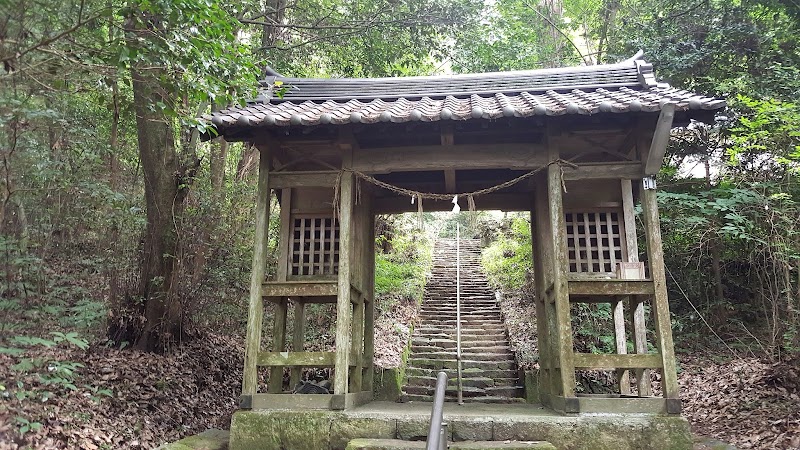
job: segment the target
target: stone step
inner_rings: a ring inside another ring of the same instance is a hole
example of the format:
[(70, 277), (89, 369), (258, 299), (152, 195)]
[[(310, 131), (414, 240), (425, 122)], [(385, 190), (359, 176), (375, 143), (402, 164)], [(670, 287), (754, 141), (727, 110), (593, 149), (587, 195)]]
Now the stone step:
[[(463, 329), (461, 337), (462, 343), (469, 341), (479, 341), (486, 340), (505, 341), (506, 337), (504, 332), (497, 332), (489, 333), (485, 331), (483, 332), (468, 332)], [(440, 329), (420, 330), (418, 327), (415, 331), (414, 336), (417, 337), (431, 339), (456, 339), (456, 330), (454, 329), (449, 332), (445, 332)]]
[[(464, 402), (489, 403), (524, 403), (524, 398), (514, 397), (507, 397), (485, 396), (483, 397), (474, 397), (464, 398)], [(401, 402), (407, 402), (411, 401), (422, 402), (433, 402), (433, 396), (429, 395), (403, 394), (401, 397)], [(452, 402), (457, 400), (456, 397), (446, 396), (445, 401)]]
[[(519, 378), (514, 354), (509, 346), (502, 314), (495, 296), (495, 289), (489, 285), (481, 264), (481, 240), (461, 242), (460, 253), (456, 254), (456, 242), (452, 240), (439, 240), (434, 250), (432, 276), (425, 289), (422, 304), (412, 338), (412, 353), (408, 359), (406, 393), (408, 399), (431, 401), (437, 372), (444, 369), (450, 376), (448, 398), (455, 396), (456, 373), (456, 328), (460, 317), (465, 395), (471, 399), (505, 403), (523, 395), (519, 386)], [(456, 284), (457, 273), (460, 277), (460, 286)], [(460, 257), (460, 266), (456, 267), (456, 259)], [(460, 300), (460, 311), (455, 307)]]
[[(516, 377), (512, 378), (495, 378), (483, 376), (469, 376), (467, 377), (462, 377), (462, 384), (466, 386), (482, 388), (493, 387), (513, 387), (517, 386), (518, 380)], [(426, 386), (435, 387), (437, 379), (431, 376), (408, 376), (407, 381), (409, 385), (420, 386)], [(448, 379), (448, 386), (457, 387), (457, 376)]]
[[(461, 307), (462, 311), (473, 310), (479, 311), (482, 310), (491, 310), (495, 311), (499, 310), (499, 305), (494, 300), (482, 302), (472, 301), (468, 302), (462, 301)], [(457, 306), (455, 299), (451, 300), (426, 300), (423, 304), (422, 309), (442, 309), (446, 310), (450, 309), (455, 311)]]
[[(466, 329), (483, 332), (490, 331), (501, 333), (505, 331), (505, 327), (501, 321), (493, 321), (489, 322), (481, 321), (472, 321), (461, 319), (461, 326), (462, 334)], [(445, 331), (455, 330), (458, 323), (456, 319), (451, 320), (447, 319), (428, 319), (426, 320), (422, 320), (420, 327), (437, 328), (441, 331)]]
[[(461, 308), (462, 313), (466, 312), (499, 314), (501, 310), (497, 304), (493, 303), (478, 304), (472, 303), (462, 303)], [(446, 302), (437, 303), (433, 302), (426, 303), (421, 307), (421, 311), (436, 311), (456, 313), (457, 307), (454, 300), (452, 303)]]
[[(507, 345), (473, 345), (475, 344), (465, 345), (466, 343), (462, 342), (462, 353), (468, 354), (471, 353), (479, 353), (483, 352), (490, 353), (497, 353), (512, 354), (511, 348)], [(415, 355), (424, 352), (442, 352), (450, 349), (454, 354), (457, 346), (455, 342), (453, 342), (453, 346), (427, 345), (421, 345), (412, 343), (411, 350)]]
[[(462, 315), (460, 319), (463, 327), (466, 324), (475, 324), (475, 326), (494, 325), (503, 325), (503, 320), (499, 317), (490, 318), (477, 316), (477, 317), (466, 315)], [(454, 313), (451, 318), (450, 316), (442, 314), (442, 315), (430, 313), (420, 317), (424, 323), (440, 323), (455, 324), (458, 319)]]
[[(464, 385), (462, 389), (462, 398), (487, 397), (522, 397), (524, 394), (524, 390), (521, 386), (499, 387), (492, 387), (482, 388)], [(435, 393), (435, 386), (419, 385), (412, 385), (410, 384), (404, 387), (404, 392), (409, 395), (416, 395), (433, 396)], [(457, 387), (452, 385), (448, 385), (444, 397), (457, 398)]]
[[(468, 351), (462, 348), (462, 360), (481, 361), (514, 362), (514, 354), (509, 351), (492, 352), (480, 351)], [(456, 351), (436, 351), (434, 352), (413, 352), (410, 357), (414, 359), (426, 359), (449, 360), (455, 359), (456, 355)]]
[[(413, 368), (446, 369), (456, 369), (459, 363), (454, 359), (443, 359), (417, 358), (412, 355), (408, 360), (408, 367)], [(462, 367), (465, 369), (497, 370), (516, 370), (516, 364), (512, 361), (488, 361), (468, 359), (462, 359)]]
[[(423, 348), (426, 347), (449, 348), (455, 349), (457, 347), (457, 343), (455, 339), (427, 339), (419, 337), (415, 337), (412, 341), (412, 352), (415, 346)], [(474, 349), (497, 347), (508, 349), (510, 352), (510, 347), (504, 343), (499, 345), (497, 344), (501, 341), (493, 340), (478, 340), (466, 341), (462, 340), (462, 348), (476, 348)]]
[[(488, 309), (482, 309), (466, 310), (462, 309), (461, 314), (462, 319), (468, 319), (475, 320), (477, 319), (496, 320), (501, 317), (499, 308), (495, 307), (490, 310)], [(438, 308), (423, 308), (420, 312), (418, 316), (425, 317), (457, 318), (458, 313), (455, 308)]]
[[(502, 323), (499, 312), (493, 316), (485, 313), (479, 313), (471, 314), (462, 312), (460, 320), (461, 319), (462, 323), (471, 322), (479, 322), (488, 321), (495, 324), (498, 320)], [(420, 313), (418, 317), (422, 320), (458, 320), (458, 315), (454, 312), (446, 312), (426, 311)]]
[[(435, 387), (422, 385), (421, 386), (408, 384), (404, 389), (404, 393), (411, 395), (418, 395), (433, 396), (435, 393)], [(487, 396), (486, 391), (482, 388), (467, 386), (462, 387), (462, 397), (483, 397)], [(448, 386), (446, 390), (445, 397), (453, 397), (457, 398), (457, 388), (454, 386)]]
[[(499, 339), (506, 340), (506, 335), (503, 326), (496, 326), (492, 325), (484, 328), (467, 327), (463, 326), (461, 331), (462, 341), (466, 338), (473, 340), (490, 339)], [(420, 325), (415, 328), (415, 335), (422, 337), (439, 337), (452, 339), (456, 339), (456, 329), (455, 324), (447, 326), (442, 326)]]
[[(461, 317), (470, 318), (490, 318), (499, 319), (501, 316), (501, 311), (499, 307), (494, 305), (492, 306), (461, 306)], [(456, 317), (458, 310), (455, 305), (429, 305), (421, 307), (420, 314), (429, 314), (446, 315)]]
[[(466, 323), (462, 321), (461, 329), (462, 334), (477, 333), (483, 333), (490, 332), (503, 335), (505, 334), (505, 326), (501, 323)], [(445, 319), (441, 321), (432, 319), (419, 324), (415, 329), (421, 332), (431, 331), (438, 332), (449, 332), (450, 329), (455, 330), (456, 322), (455, 320), (451, 321)]]

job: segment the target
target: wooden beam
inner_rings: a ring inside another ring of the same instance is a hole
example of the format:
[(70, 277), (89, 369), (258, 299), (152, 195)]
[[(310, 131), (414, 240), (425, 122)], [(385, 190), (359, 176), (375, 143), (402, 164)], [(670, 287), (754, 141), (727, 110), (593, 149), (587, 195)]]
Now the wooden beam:
[[(619, 297), (612, 304), (613, 317), (616, 353), (622, 355), (627, 353), (627, 342), (625, 328), (624, 303)], [(629, 372), (626, 370), (618, 370), (617, 375), (621, 394), (631, 394), (631, 388)]]
[(274, 366), (300, 367), (331, 367), (335, 365), (335, 352), (259, 352), (258, 365), (271, 367)]
[(277, 281), (286, 282), (289, 268), (289, 237), (292, 232), (291, 216), (292, 188), (285, 188), (281, 191), (280, 230), (278, 256), (276, 275)]
[(672, 127), (675, 109), (674, 104), (668, 104), (662, 106), (651, 143), (646, 162), (644, 171), (645, 175), (654, 175), (658, 173), (662, 164), (663, 160), (669, 140)]
[(257, 374), (257, 361), (260, 348), (263, 313), (262, 284), (265, 278), (267, 261), (270, 205), (269, 173), (270, 157), (270, 147), (260, 147), (259, 166), (259, 176), (257, 192), (254, 248), (252, 264), (245, 350), (245, 362), (243, 374), (242, 396), (249, 396), (255, 395), (258, 381)]
[(580, 370), (587, 369), (624, 369), (647, 368), (658, 368), (662, 367), (662, 359), (660, 354), (597, 354), (575, 353), (573, 357), (575, 368)]
[(622, 197), (623, 217), (623, 224), (625, 236), (625, 243), (627, 262), (639, 262), (637, 234), (636, 229), (635, 214), (631, 179), (621, 179), (620, 184)]
[(382, 173), (407, 171), (489, 169), (511, 169), (528, 170), (541, 167), (548, 162), (543, 147), (535, 144), (466, 144), (464, 145), (436, 145), (378, 148), (367, 149), (363, 148), (355, 149), (353, 153), (353, 169), (369, 173)]
[[(281, 301), (275, 303), (273, 334), (273, 351), (279, 353), (284, 352), (286, 341), (286, 327), (288, 307), (288, 299), (281, 299)], [(272, 366), (270, 370), (268, 389), (270, 393), (280, 393), (283, 388), (283, 366)]]
[[(607, 279), (609, 280), (586, 281), (570, 280), (568, 284), (569, 294), (572, 296), (580, 295), (595, 296), (602, 295), (606, 296), (635, 295), (650, 295), (654, 294), (655, 290), (653, 282), (648, 280), (629, 280)], [(608, 303), (614, 299), (607, 299)]]
[[(305, 305), (302, 299), (294, 299), (294, 316), (292, 336), (292, 348), (294, 352), (303, 352), (304, 348), (305, 318)], [(290, 388), (294, 389), (298, 385), (301, 380), (302, 374), (302, 367), (292, 367), (290, 375)]]
[(338, 175), (338, 171), (297, 171), (293, 172), (273, 172), (270, 181), (270, 187), (274, 189), (279, 189), (301, 187), (333, 187)]
[[(496, 193), (474, 197), (477, 210), (527, 211), (530, 209), (530, 193)], [(413, 212), (417, 211), (417, 205), (410, 204), (410, 198), (406, 197), (385, 197), (375, 199), (373, 209), (374, 214), (394, 214), (406, 212)], [(423, 207), (426, 212), (441, 211), (452, 211), (453, 205), (449, 200), (445, 201), (425, 200)]]
[(362, 387), (362, 374), (364, 339), (364, 329), (365, 303), (363, 299), (353, 306), (351, 354), (351, 364), (353, 367), (350, 376), (350, 383), (349, 392), (359, 392)]
[(564, 172), (564, 177), (566, 181), (597, 179), (641, 179), (643, 172), (642, 164), (639, 162), (623, 162), (621, 163), (587, 163), (579, 164), (577, 169), (565, 167)]
[(338, 285), (337, 281), (302, 281), (264, 282), (262, 289), (262, 295), (265, 297), (304, 297), (327, 296), (336, 296), (338, 291)]
[(580, 413), (619, 414), (661, 414), (668, 413), (667, 402), (664, 398), (634, 398), (622, 396), (620, 397), (611, 397), (579, 396), (578, 401)]
[(456, 193), (456, 170), (449, 169), (444, 171), (445, 184), (445, 188), (446, 192), (451, 193)]
[[(645, 318), (645, 306), (643, 301), (635, 301), (635, 297), (629, 297), (629, 311), (632, 328), (632, 335), (635, 353), (640, 354), (648, 353), (647, 338), (647, 334)], [(637, 382), (638, 392), (639, 397), (646, 397), (652, 395), (652, 389), (650, 375), (650, 371), (646, 369), (635, 370)]]
[(367, 403), (372, 400), (372, 392), (365, 392), (359, 392), (340, 395), (332, 394), (256, 394), (251, 397), (251, 408), (259, 410), (343, 410), (352, 408)]
[(679, 399), (679, 388), (677, 380), (677, 376), (668, 300), (667, 288), (658, 210), (655, 189), (642, 189), (641, 198), (648, 255), (648, 262), (655, 292), (652, 306), (656, 332), (657, 346), (663, 359), (662, 383), (665, 398)]

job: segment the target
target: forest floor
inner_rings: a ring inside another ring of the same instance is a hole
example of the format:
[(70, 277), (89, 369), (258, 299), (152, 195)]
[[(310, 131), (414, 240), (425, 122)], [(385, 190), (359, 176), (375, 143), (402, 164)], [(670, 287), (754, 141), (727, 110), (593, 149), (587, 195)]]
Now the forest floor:
[[(21, 361), (18, 357), (0, 354), (0, 377), (7, 387), (17, 387), (20, 382), (29, 392), (40, 393), (49, 390), (53, 393), (45, 402), (36, 396), (20, 399), (8, 392), (20, 390), (6, 389), (0, 397), (0, 449), (33, 448), (82, 448), (87, 449), (118, 448), (149, 448), (212, 428), (227, 428), (240, 392), (243, 342), (239, 339), (211, 334), (205, 334), (166, 355), (154, 355), (93, 345), (86, 350), (43, 348), (27, 356), (51, 362), (70, 361), (82, 364), (73, 383), (75, 388), (40, 384), (36, 374), (30, 371), (23, 374), (10, 368)], [(755, 357), (721, 359), (707, 355), (680, 355), (680, 381), (684, 403), (684, 413), (698, 435), (729, 442), (740, 448), (770, 448), (787, 449), (800, 447), (800, 361), (769, 362)], [(25, 423), (17, 418), (40, 424), (20, 433)]]

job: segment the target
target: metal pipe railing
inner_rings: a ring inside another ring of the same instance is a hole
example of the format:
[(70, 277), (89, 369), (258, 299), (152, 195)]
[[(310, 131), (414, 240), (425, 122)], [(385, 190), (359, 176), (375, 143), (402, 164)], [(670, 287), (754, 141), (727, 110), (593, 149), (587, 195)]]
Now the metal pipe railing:
[(444, 400), (447, 384), (447, 375), (444, 371), (440, 371), (437, 377), (436, 387), (431, 415), (430, 426), (427, 439), (426, 450), (445, 450), (447, 447), (447, 441), (445, 429), (446, 425), (443, 421), (443, 410)]
[(456, 329), (457, 351), (457, 394), (458, 404), (463, 405), (463, 393), (461, 339), (461, 300), (460, 277), (460, 224), (457, 223), (457, 234), (456, 238), (457, 242), (457, 278), (456, 282), (457, 294), (456, 298), (457, 302), (457, 316)]

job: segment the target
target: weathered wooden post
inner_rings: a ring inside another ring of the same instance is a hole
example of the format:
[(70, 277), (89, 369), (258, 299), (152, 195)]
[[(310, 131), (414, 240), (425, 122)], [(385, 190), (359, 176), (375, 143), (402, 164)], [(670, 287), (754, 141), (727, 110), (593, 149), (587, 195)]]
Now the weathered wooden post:
[(269, 228), (270, 196), (269, 180), (270, 158), (270, 148), (266, 146), (259, 146), (260, 153), (259, 160), (259, 175), (257, 191), (256, 214), (253, 260), (250, 287), (250, 291), (246, 337), (245, 361), (242, 390), (243, 404), (248, 404), (253, 395), (257, 393), (257, 368), (262, 328), (263, 310), (262, 287), (265, 279)]
[[(339, 230), (340, 230), (337, 302), (336, 315), (336, 346), (335, 365), (334, 394), (347, 394), (348, 386), (350, 355), (351, 317), (352, 313), (351, 292), (351, 273), (350, 258), (352, 241), (351, 237), (354, 191), (354, 174), (343, 170), (340, 177), (339, 196)], [(346, 155), (342, 165), (349, 168), (351, 157)], [(347, 153), (352, 148), (343, 144), (343, 151)]]
[[(552, 300), (554, 304), (556, 341), (551, 343), (551, 347), (556, 355), (559, 391), (565, 402), (563, 408), (565, 412), (577, 412), (577, 405), (570, 405), (567, 399), (575, 397), (575, 371), (573, 359), (573, 344), (569, 295), (567, 275), (569, 271), (567, 255), (567, 248), (565, 215), (562, 196), (564, 187), (564, 182), (562, 168), (557, 164), (550, 164), (547, 169), (547, 193), (549, 207), (550, 237), (552, 244)], [(559, 158), (559, 152), (557, 136), (548, 135), (548, 148), (549, 160), (553, 161)]]

